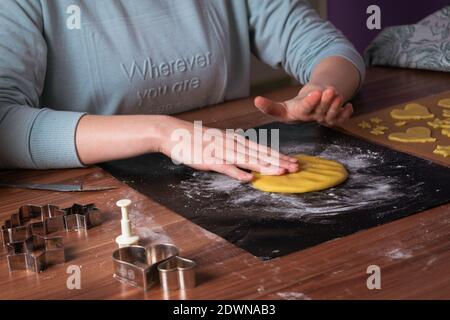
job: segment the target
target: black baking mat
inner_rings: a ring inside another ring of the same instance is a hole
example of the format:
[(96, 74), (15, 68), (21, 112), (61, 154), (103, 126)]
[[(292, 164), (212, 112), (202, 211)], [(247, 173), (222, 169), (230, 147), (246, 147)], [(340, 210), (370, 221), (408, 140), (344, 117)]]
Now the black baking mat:
[(450, 169), (443, 166), (358, 139), (339, 132), (312, 124), (288, 125), (274, 123), (260, 128), (280, 130), (280, 150), (288, 154), (303, 153), (338, 160), (347, 167), (351, 177), (343, 184), (330, 190), (300, 195), (285, 195), (264, 193), (256, 190), (247, 184), (243, 184), (218, 174), (194, 171), (187, 167), (174, 165), (171, 160), (159, 154), (155, 154), (103, 164), (103, 168), (135, 189), (191, 221), (231, 242), (262, 259), (268, 259), (284, 255), (362, 230), (398, 219), (450, 201)]

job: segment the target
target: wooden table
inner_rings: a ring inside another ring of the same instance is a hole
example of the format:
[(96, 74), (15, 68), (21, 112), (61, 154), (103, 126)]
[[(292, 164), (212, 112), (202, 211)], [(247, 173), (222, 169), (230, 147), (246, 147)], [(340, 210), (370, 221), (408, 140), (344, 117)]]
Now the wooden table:
[[(50, 203), (64, 207), (77, 203), (94, 203), (104, 212), (106, 222), (86, 232), (69, 232), (64, 237), (68, 261), (62, 265), (56, 265), (39, 274), (25, 271), (8, 272), (4, 250), (0, 250), (0, 299), (283, 299), (402, 299), (407, 298), (450, 299), (450, 204), (437, 208), (279, 258), (263, 262), (224, 240), (204, 230), (135, 191), (97, 167), (85, 169), (42, 171), (12, 171), (0, 173), (0, 178), (20, 182), (28, 181), (44, 183), (81, 182), (96, 185), (112, 185), (120, 188), (112, 191), (77, 194), (11, 189), (0, 190), (0, 220), (4, 221), (22, 205)], [(158, 288), (145, 293), (138, 289), (120, 283), (114, 279), (111, 254), (115, 247), (114, 239), (120, 232), (120, 213), (114, 202), (122, 198), (130, 198), (134, 204), (133, 210), (139, 210), (146, 218), (137, 226), (142, 228), (150, 241), (173, 241), (181, 250), (183, 255), (198, 262), (198, 287), (185, 293), (177, 291), (165, 294)], [(363, 89), (355, 100), (357, 112), (362, 113), (450, 89), (450, 74), (383, 68), (374, 68), (368, 71), (368, 77)], [(203, 120), (206, 125), (224, 128), (244, 128), (262, 124), (272, 121), (253, 108), (250, 98), (183, 114), (182, 119)], [(366, 272), (369, 265), (378, 265), (381, 269), (381, 290), (368, 290), (366, 284), (368, 276)], [(81, 289), (69, 290), (66, 285), (68, 265), (81, 266)], [(293, 96), (299, 88), (289, 87), (269, 93), (268, 96), (279, 99)]]

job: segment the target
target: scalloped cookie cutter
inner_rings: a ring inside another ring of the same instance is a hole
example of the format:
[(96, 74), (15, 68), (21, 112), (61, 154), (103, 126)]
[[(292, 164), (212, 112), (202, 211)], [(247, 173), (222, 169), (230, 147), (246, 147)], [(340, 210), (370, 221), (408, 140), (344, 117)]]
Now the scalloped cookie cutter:
[(142, 288), (145, 292), (150, 289), (160, 281), (162, 286), (163, 290), (180, 289), (187, 289), (195, 286), (195, 264), (193, 261), (179, 257), (179, 251), (177, 247), (171, 244), (155, 244), (148, 247), (134, 245), (117, 249), (113, 252), (114, 278), (129, 285)]

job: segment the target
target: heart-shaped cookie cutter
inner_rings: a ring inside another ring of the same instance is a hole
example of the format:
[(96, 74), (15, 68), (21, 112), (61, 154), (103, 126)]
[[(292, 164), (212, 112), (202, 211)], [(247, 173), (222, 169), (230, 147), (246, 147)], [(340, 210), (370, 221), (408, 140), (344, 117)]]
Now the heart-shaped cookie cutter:
[(196, 265), (194, 261), (177, 256), (166, 261), (158, 265), (159, 276), (162, 289), (166, 291), (171, 290), (185, 290), (194, 288), (196, 286), (195, 269)]
[(130, 285), (142, 288), (146, 291), (158, 282), (159, 278), (158, 273), (158, 265), (178, 256), (179, 252), (178, 248), (171, 244), (157, 244), (146, 247), (135, 245), (119, 248), (113, 252), (113, 260), (115, 272), (114, 277), (120, 281)]

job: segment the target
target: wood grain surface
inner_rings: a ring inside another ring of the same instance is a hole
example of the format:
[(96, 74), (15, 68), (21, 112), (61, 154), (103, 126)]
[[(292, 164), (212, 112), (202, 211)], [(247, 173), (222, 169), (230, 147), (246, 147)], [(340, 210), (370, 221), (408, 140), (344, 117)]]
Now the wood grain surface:
[[(450, 299), (450, 205), (432, 209), (397, 221), (325, 243), (312, 248), (269, 261), (261, 261), (222, 239), (204, 230), (135, 191), (97, 167), (83, 169), (39, 171), (5, 171), (0, 173), (0, 179), (13, 182), (68, 183), (80, 182), (91, 185), (112, 185), (120, 189), (103, 192), (81, 193), (65, 193), (11, 189), (0, 189), (0, 221), (4, 221), (22, 205), (50, 203), (64, 207), (77, 203), (94, 203), (102, 210), (105, 221), (100, 225), (86, 232), (69, 232), (64, 234), (67, 262), (61, 265), (56, 265), (39, 274), (26, 271), (8, 272), (4, 250), (0, 248), (0, 299), (413, 299)], [(120, 212), (114, 203), (121, 198), (130, 198), (133, 202), (131, 217), (138, 230), (149, 243), (172, 242), (180, 248), (182, 255), (198, 262), (198, 285), (194, 290), (165, 293), (158, 288), (145, 292), (113, 280), (112, 252), (116, 247), (113, 239), (120, 233)], [(355, 107), (359, 115), (449, 90), (450, 74), (385, 68), (373, 68), (368, 71), (368, 78), (361, 93), (355, 98)], [(182, 118), (192, 120), (203, 120), (206, 125), (222, 128), (247, 128), (273, 121), (253, 108), (251, 99), (245, 99), (184, 114)], [(369, 265), (378, 265), (381, 269), (382, 290), (368, 290), (366, 284), (367, 277), (366, 270)], [(81, 290), (69, 290), (66, 285), (67, 277), (66, 268), (71, 265), (81, 266)], [(300, 88), (290, 87), (267, 94), (272, 98), (283, 99), (295, 95)], [(145, 219), (134, 220), (138, 211)]]

